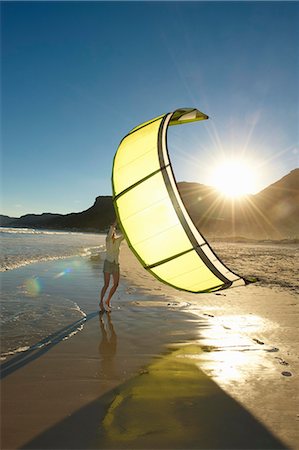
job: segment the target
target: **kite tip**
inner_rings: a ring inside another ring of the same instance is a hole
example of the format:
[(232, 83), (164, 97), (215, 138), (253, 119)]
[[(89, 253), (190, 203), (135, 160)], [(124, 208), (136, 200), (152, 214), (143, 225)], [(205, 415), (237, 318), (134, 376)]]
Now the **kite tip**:
[(251, 278), (244, 279), (245, 283), (245, 285), (250, 285), (248, 284), (254, 283), (259, 281), (259, 279), (255, 277), (249, 277)]

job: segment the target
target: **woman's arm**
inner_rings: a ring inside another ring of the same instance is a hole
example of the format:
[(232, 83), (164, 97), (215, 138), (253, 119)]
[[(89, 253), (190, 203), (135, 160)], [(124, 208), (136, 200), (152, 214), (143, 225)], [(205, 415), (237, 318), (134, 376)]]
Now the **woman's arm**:
[(113, 223), (112, 225), (111, 223), (106, 239), (112, 239), (112, 236), (115, 231), (115, 223)]

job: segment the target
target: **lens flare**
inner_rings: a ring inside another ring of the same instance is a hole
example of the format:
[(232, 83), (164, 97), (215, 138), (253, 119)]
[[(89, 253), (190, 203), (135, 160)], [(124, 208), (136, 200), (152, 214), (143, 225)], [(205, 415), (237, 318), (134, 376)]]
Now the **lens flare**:
[(73, 271), (73, 269), (69, 267), (65, 269), (61, 272), (54, 276), (54, 279), (56, 279), (64, 276), (67, 275)]
[(26, 281), (24, 287), (25, 287), (25, 291), (28, 296), (34, 297), (38, 296), (41, 292), (42, 288), (41, 280), (37, 277), (34, 277), (27, 280)]

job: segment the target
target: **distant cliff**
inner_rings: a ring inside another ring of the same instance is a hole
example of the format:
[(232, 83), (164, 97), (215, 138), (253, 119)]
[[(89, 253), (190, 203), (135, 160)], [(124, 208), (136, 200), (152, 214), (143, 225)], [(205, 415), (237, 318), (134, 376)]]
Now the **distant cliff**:
[[(240, 236), (255, 239), (299, 239), (299, 169), (295, 169), (284, 177), (257, 194), (235, 201), (223, 198), (214, 188), (196, 183), (189, 183), (183, 182), (177, 184), (183, 201), (194, 223), (206, 237), (231, 237)], [(82, 212), (63, 215), (46, 213), (40, 215), (28, 214), (18, 218), (12, 218), (5, 216), (0, 216), (0, 226), (41, 228), (54, 229), (67, 229), (83, 231), (104, 231), (114, 219), (115, 215), (111, 196), (98, 196), (95, 201), (94, 205)]]
[(66, 229), (84, 231), (91, 231), (95, 232), (104, 231), (114, 219), (115, 215), (111, 196), (98, 196), (92, 206), (83, 212), (66, 214), (67, 215), (58, 214), (44, 213), (39, 215), (35, 214), (29, 214), (22, 216), (19, 218), (10, 218), (6, 216), (0, 216), (0, 222), (1, 226), (37, 228), (55, 229), (59, 230)]

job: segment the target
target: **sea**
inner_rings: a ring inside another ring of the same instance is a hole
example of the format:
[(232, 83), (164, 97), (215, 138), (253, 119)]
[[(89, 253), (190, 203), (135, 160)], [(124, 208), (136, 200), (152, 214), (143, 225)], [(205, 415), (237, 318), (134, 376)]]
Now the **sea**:
[[(85, 305), (81, 298), (80, 293), (81, 286), (77, 285), (78, 274), (85, 270), (88, 275), (91, 261), (95, 270), (92, 281), (97, 280), (95, 289), (99, 290), (101, 281), (100, 275), (105, 255), (105, 235), (101, 234), (45, 230), (26, 228), (10, 228), (0, 227), (0, 288), (1, 292), (0, 307), (0, 320), (1, 340), (0, 355), (1, 361), (18, 353), (46, 346), (55, 339), (67, 339), (82, 329), (87, 316)], [(72, 284), (76, 293), (71, 298), (68, 294)]]
[[(91, 315), (96, 313), (99, 292), (102, 284), (102, 268), (105, 255), (105, 235), (99, 234), (19, 228), (10, 228), (0, 227), (0, 244), (1, 248), (0, 267), (0, 286), (1, 290), (0, 311), (1, 337), (1, 362), (11, 358), (19, 353), (32, 351), (45, 347), (51, 342), (67, 339), (82, 330), (85, 322)], [(299, 279), (298, 275), (299, 247), (298, 243), (278, 242), (255, 242), (245, 243), (211, 241), (211, 246), (220, 259), (233, 271), (245, 277), (256, 277), (258, 285), (284, 292), (288, 292), (295, 296), (299, 295)], [(117, 292), (121, 294), (128, 288), (123, 279)]]

